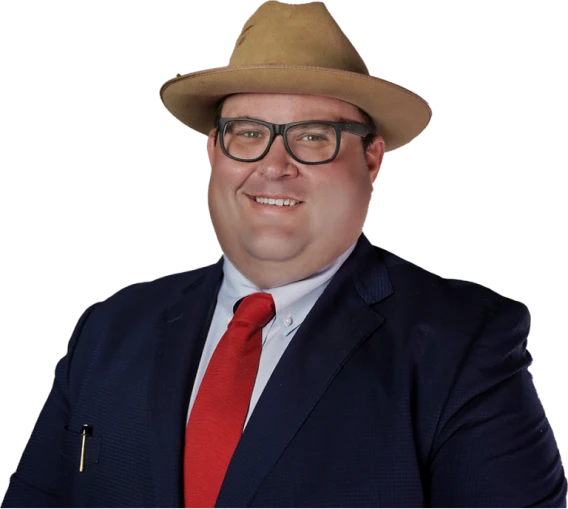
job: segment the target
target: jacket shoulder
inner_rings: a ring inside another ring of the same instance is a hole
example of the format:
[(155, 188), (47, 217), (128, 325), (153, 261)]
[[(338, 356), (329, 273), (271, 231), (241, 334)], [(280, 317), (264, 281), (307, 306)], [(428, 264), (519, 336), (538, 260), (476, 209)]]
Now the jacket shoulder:
[[(507, 309), (518, 317), (530, 321), (530, 312), (525, 304), (512, 298), (505, 296), (486, 286), (472, 281), (442, 277), (381, 247), (374, 246), (376, 253), (385, 265), (395, 291), (396, 301), (405, 303), (412, 313), (424, 314), (424, 318), (428, 320), (436, 319), (441, 322), (454, 322), (458, 328), (460, 324), (468, 326), (476, 322), (486, 322), (498, 317), (503, 309)], [(500, 327), (497, 322), (493, 326)]]
[(99, 303), (106, 309), (117, 309), (134, 308), (141, 310), (147, 307), (158, 306), (162, 308), (179, 300), (187, 290), (200, 282), (211, 269), (213, 269), (214, 265), (210, 265), (204, 267), (184, 272), (166, 275), (154, 280), (135, 283), (120, 289), (103, 301)]

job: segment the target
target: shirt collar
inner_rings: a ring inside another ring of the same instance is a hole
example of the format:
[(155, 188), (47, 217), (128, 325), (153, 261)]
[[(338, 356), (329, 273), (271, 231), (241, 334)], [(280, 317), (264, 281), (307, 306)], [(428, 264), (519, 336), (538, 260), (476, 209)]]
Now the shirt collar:
[(307, 315), (332, 278), (354, 249), (357, 244), (356, 240), (345, 252), (332, 262), (307, 278), (275, 288), (262, 290), (240, 273), (226, 255), (223, 256), (223, 267), (224, 277), (222, 286), (219, 292), (218, 303), (229, 317), (233, 317), (233, 307), (237, 301), (253, 293), (262, 292), (271, 294), (274, 300), (276, 312), (276, 323), (285, 337), (301, 325)]

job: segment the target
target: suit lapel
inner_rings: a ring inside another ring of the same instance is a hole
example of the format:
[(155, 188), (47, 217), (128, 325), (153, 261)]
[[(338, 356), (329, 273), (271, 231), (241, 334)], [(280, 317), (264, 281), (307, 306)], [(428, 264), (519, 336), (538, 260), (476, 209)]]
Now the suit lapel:
[(360, 344), (382, 325), (384, 319), (369, 306), (383, 299), (393, 292), (386, 269), (374, 248), (362, 234), (354, 251), (333, 278), (306, 318), (281, 358), (270, 378), (252, 414), (230, 463), (216, 505), (218, 507), (245, 507), (249, 505), (267, 473), (277, 460), (323, 394), (341, 367)]
[(218, 293), (222, 280), (222, 257), (217, 264), (203, 271), (203, 275), (186, 288), (183, 296), (178, 302), (164, 310), (158, 328), (158, 336), (155, 361), (151, 377), (148, 402), (149, 412), (149, 434), (152, 471), (154, 479), (156, 507), (183, 507), (183, 453), (186, 418), (190, 397), (201, 355), (215, 307)]

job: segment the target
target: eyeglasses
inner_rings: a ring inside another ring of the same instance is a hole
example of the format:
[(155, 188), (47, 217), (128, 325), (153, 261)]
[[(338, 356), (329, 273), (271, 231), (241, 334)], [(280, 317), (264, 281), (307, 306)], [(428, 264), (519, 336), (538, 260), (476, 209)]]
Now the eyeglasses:
[(345, 131), (363, 137), (371, 134), (369, 127), (362, 123), (348, 122), (337, 122), (313, 120), (294, 122), (286, 124), (274, 124), (259, 120), (247, 118), (221, 118), (218, 123), (220, 136), (220, 142), (223, 153), (229, 158), (243, 162), (254, 162), (260, 160), (268, 153), (276, 135), (282, 135), (286, 149), (293, 158), (300, 163), (309, 165), (322, 164), (332, 161), (339, 153), (341, 141), (341, 134)]

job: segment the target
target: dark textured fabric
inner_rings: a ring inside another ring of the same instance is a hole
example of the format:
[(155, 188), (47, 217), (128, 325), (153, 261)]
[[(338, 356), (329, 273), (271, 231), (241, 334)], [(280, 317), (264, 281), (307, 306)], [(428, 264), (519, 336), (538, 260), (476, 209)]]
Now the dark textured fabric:
[[(217, 507), (421, 507), (566, 507), (566, 479), (555, 440), (528, 370), (533, 358), (526, 349), (531, 317), (526, 306), (474, 283), (441, 278), (371, 244), (362, 235), (355, 250), (330, 282), (282, 356), (256, 406), (228, 468), (217, 502)], [(183, 502), (182, 477), (183, 436), (191, 390), (222, 277), (222, 259), (216, 265), (125, 288), (102, 303), (95, 304), (83, 313), (71, 338), (67, 355), (57, 365), (54, 385), (11, 482), (2, 506), (41, 507), (65, 506), (94, 507), (146, 506), (179, 507)], [(79, 473), (81, 425), (90, 423), (94, 432), (87, 440), (85, 472)]]

